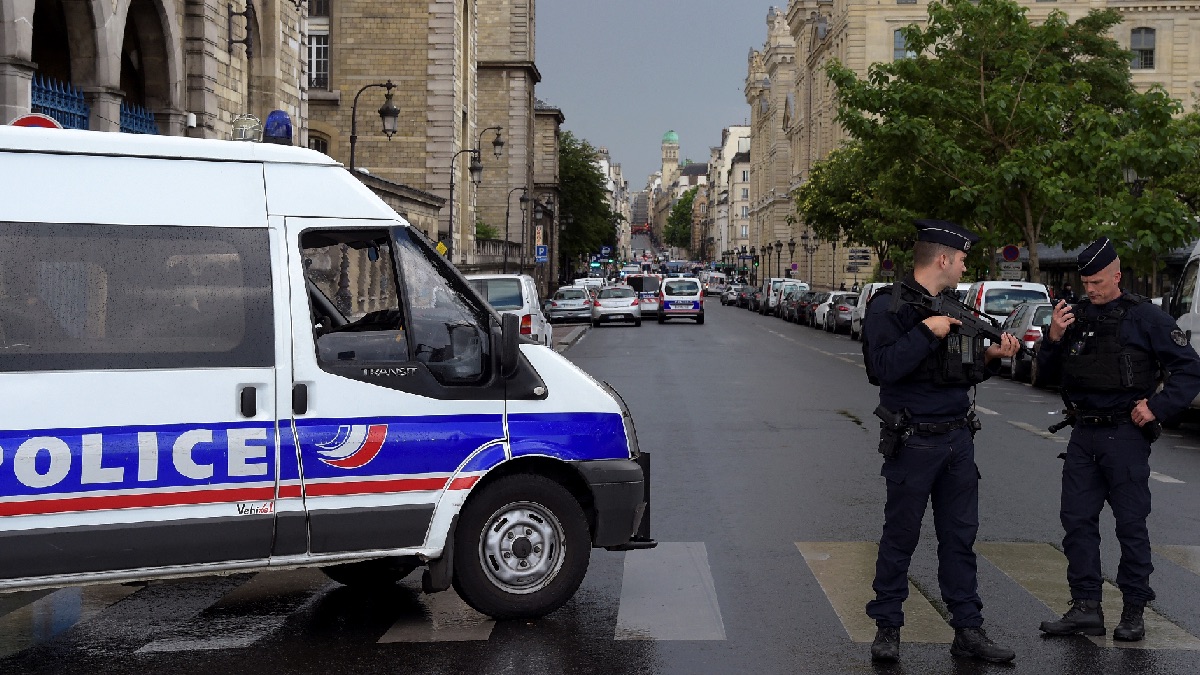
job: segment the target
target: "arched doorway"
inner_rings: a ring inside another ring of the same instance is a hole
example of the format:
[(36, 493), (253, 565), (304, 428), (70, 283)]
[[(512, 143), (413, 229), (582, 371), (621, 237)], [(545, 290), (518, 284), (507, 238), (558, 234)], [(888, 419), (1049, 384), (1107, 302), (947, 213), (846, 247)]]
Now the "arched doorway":
[(161, 6), (154, 0), (132, 0), (128, 12), (121, 48), (119, 85), (124, 98), (121, 103), (121, 131), (136, 133), (159, 133), (155, 113), (165, 113), (172, 109), (170, 55)]
[(52, 116), (67, 128), (89, 129), (89, 104), (85, 99), (84, 90), (94, 85), (96, 77), (96, 23), (90, 4), (84, 0), (36, 0), (32, 25), (31, 59), (36, 66), (31, 87), (31, 110)]

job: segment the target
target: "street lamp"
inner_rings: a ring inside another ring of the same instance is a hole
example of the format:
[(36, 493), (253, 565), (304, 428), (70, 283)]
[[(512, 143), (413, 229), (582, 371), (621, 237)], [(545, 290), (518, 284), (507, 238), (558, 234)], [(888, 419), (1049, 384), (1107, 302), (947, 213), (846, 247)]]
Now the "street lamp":
[[(509, 225), (511, 205), (511, 197), (512, 193), (518, 190), (522, 190), (522, 195), (519, 200), (523, 212), (530, 199), (527, 195), (527, 187), (519, 186), (509, 190), (506, 201), (505, 232), (505, 238), (503, 264), (503, 273), (507, 274), (507, 267), (510, 244), (509, 237)], [(524, 247), (524, 238), (520, 246)], [(522, 235), (524, 230), (522, 227)]]
[(755, 245), (751, 246), (750, 251), (752, 271), (751, 270), (752, 284), (757, 285), (758, 281), (758, 272), (757, 267), (758, 257)]
[(782, 277), (781, 253), (784, 245), (782, 241), (777, 239), (774, 245), (775, 250), (776, 254), (777, 270), (777, 277)]
[(1128, 187), (1130, 193), (1135, 199), (1141, 197), (1146, 183), (1146, 179), (1141, 179), (1134, 168), (1126, 166), (1122, 168), (1124, 180)]
[(467, 153), (471, 156), (469, 168), (470, 181), (477, 186), (481, 183), (483, 170), (481, 159), (481, 136), (489, 130), (496, 130), (496, 136), (492, 143), (497, 160), (501, 157), (504, 143), (501, 137), (502, 127), (494, 126), (483, 129), (477, 138), (476, 147), (463, 149), (453, 154), (450, 166), (449, 204), (448, 222), (447, 251), (446, 257), (453, 265), (454, 223), (454, 198), (455, 176), (455, 162), (460, 155)]
[(355, 169), (355, 148), (357, 139), (356, 122), (356, 109), (359, 96), (368, 89), (376, 87), (386, 88), (385, 103), (379, 108), (378, 113), (382, 122), (382, 132), (390, 139), (397, 132), (397, 123), (400, 110), (394, 105), (392, 89), (396, 87), (389, 79), (384, 83), (374, 83), (363, 86), (355, 95), (352, 106), (352, 122), (350, 138), (350, 169), (352, 173)]
[(808, 257), (808, 266), (809, 270), (808, 283), (814, 283), (813, 276), (813, 265), (812, 256), (818, 249), (820, 245), (819, 238), (814, 234), (810, 235), (809, 231), (805, 231), (801, 236), (801, 245)]
[(794, 254), (797, 244), (793, 236), (789, 238), (787, 245), (789, 252), (789, 269), (793, 263), (794, 265)]

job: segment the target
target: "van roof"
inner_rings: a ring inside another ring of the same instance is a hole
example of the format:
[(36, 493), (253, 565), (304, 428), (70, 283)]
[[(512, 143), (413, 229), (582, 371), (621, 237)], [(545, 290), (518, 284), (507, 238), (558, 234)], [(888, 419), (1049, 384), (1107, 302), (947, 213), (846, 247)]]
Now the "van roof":
[(285, 146), (268, 143), (238, 142), (223, 140), (63, 129), (30, 128), (0, 125), (0, 150), (4, 151), (142, 157), (163, 157), (175, 159), (203, 159), (217, 161), (265, 162), (340, 166), (340, 164), (324, 154), (305, 148)]

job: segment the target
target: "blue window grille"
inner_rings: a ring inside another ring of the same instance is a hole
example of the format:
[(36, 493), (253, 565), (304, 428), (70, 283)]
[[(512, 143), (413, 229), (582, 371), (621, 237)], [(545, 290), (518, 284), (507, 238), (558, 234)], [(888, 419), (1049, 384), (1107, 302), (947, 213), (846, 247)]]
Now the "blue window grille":
[(120, 131), (124, 133), (145, 134), (160, 134), (153, 114), (141, 106), (122, 101), (120, 115)]
[(65, 128), (86, 130), (89, 126), (90, 108), (85, 101), (82, 91), (70, 85), (51, 78), (35, 74), (31, 86), (31, 112), (41, 113), (54, 118)]

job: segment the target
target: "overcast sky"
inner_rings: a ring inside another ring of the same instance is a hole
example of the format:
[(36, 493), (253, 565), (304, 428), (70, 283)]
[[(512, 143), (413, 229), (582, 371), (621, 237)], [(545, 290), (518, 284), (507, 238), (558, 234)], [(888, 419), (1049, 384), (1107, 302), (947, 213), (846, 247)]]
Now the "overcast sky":
[[(536, 63), (543, 77), (536, 90), (538, 98), (561, 109), (566, 117), (564, 128), (598, 146), (608, 147), (613, 161), (620, 164), (631, 191), (643, 189), (647, 176), (661, 167), (660, 145), (663, 133), (673, 128), (680, 136), (680, 157), (707, 163), (710, 147), (719, 145), (721, 130), (728, 125), (748, 123), (749, 109), (743, 93), (749, 49), (761, 49), (767, 35), (766, 16), (771, 3), (754, 0), (538, 0), (537, 5)], [(776, 0), (776, 6), (786, 7), (785, 0)]]

